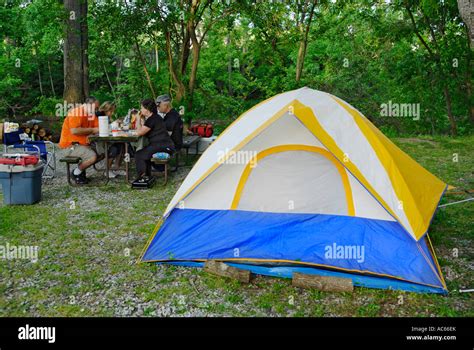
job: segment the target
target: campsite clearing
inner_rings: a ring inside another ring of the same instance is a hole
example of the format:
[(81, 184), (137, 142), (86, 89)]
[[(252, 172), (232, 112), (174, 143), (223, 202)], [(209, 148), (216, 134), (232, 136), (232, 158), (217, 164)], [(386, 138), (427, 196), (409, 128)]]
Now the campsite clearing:
[[(291, 287), (291, 280), (258, 276), (248, 285), (208, 274), (200, 269), (135, 263), (155, 225), (190, 168), (181, 168), (174, 174), (166, 187), (160, 184), (150, 190), (134, 192), (121, 181), (110, 182), (107, 187), (70, 188), (66, 183), (64, 170), (61, 166), (59, 176), (43, 186), (43, 201), (33, 206), (0, 206), (0, 245), (38, 246), (38, 262), (32, 262), (27, 259), (0, 260), (0, 316), (272, 316), (474, 316), (474, 299), (471, 293), (458, 293), (458, 289), (474, 287), (474, 206), (470, 203), (451, 206), (438, 210), (430, 230), (430, 235), (450, 292), (448, 296), (356, 288), (353, 293), (330, 293)], [(425, 137), (417, 139), (394, 139), (395, 143), (427, 169), (449, 184), (466, 189), (474, 189), (473, 160), (474, 137), (458, 138)], [(442, 203), (464, 199), (463, 194), (443, 198)], [(92, 177), (98, 180), (98, 175), (91, 172)]]

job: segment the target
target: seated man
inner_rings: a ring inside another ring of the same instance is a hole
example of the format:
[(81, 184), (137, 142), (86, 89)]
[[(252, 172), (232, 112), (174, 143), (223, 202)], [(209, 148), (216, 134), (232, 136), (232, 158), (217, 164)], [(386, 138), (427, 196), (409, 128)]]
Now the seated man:
[[(173, 108), (172, 109), (171, 97), (165, 94), (160, 96), (156, 99), (156, 103), (159, 115), (163, 118), (167, 130), (175, 147), (175, 149), (178, 153), (180, 151), (183, 145), (183, 122), (179, 113)], [(164, 171), (164, 165), (160, 164), (152, 164), (153, 168), (157, 171), (160, 172)]]
[(176, 151), (178, 151), (182, 148), (183, 144), (183, 122), (178, 112), (172, 107), (170, 95), (160, 95), (156, 100), (156, 102), (159, 114), (162, 116), (166, 126), (166, 128), (175, 146)]
[(70, 110), (67, 115), (63, 123), (59, 145), (60, 148), (67, 149), (65, 156), (74, 157), (80, 157), (82, 160), (78, 167), (72, 171), (72, 176), (77, 184), (86, 184), (90, 181), (86, 177), (85, 170), (103, 158), (102, 154), (100, 158), (90, 146), (88, 140), (88, 135), (99, 133), (98, 124), (98, 119), (95, 115), (95, 111), (99, 103), (97, 99), (93, 97), (88, 97), (84, 104)]
[(171, 155), (174, 151), (174, 145), (167, 131), (163, 120), (157, 113), (157, 108), (155, 102), (151, 99), (146, 99), (141, 102), (141, 113), (146, 119), (144, 125), (137, 130), (137, 136), (146, 136), (149, 142), (147, 146), (136, 152), (135, 157), (137, 171), (139, 178), (146, 179), (151, 175), (151, 159), (153, 155), (158, 152), (165, 152)]

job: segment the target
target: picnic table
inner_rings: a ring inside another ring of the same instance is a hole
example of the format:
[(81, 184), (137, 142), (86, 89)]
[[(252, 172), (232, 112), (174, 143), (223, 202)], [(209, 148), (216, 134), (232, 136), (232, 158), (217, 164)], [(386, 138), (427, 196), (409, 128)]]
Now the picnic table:
[(129, 156), (127, 158), (129, 142), (138, 142), (140, 137), (136, 135), (129, 133), (125, 133), (124, 135), (118, 136), (111, 136), (113, 135), (106, 136), (100, 136), (97, 134), (89, 136), (89, 142), (100, 142), (104, 144), (105, 156), (105, 168), (106, 184), (109, 180), (109, 174), (108, 149), (110, 144), (119, 143), (123, 143), (125, 146), (125, 156), (124, 163), (125, 161), (126, 182), (129, 183), (129, 164), (130, 160)]
[(196, 155), (198, 155), (199, 149), (199, 142), (201, 138), (200, 136), (196, 135), (192, 135), (190, 136), (184, 136), (183, 139), (183, 147), (186, 151), (186, 164), (188, 164), (188, 160), (189, 150), (192, 146), (195, 146), (196, 148)]

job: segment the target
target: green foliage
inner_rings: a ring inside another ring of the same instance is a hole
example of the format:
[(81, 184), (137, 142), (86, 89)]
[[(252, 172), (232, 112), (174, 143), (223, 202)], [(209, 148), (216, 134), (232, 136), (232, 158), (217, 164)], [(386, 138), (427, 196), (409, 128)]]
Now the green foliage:
[[(144, 74), (143, 59), (150, 76), (153, 89), (157, 95), (164, 93), (176, 94), (170, 68), (165, 35), (167, 30), (172, 32), (170, 53), (174, 67), (187, 92), (181, 101), (176, 101), (176, 107), (185, 106), (185, 120), (217, 120), (226, 125), (256, 103), (285, 91), (305, 86), (329, 92), (349, 102), (389, 135), (448, 134), (451, 127), (448, 118), (445, 90), (449, 91), (452, 111), (460, 135), (473, 133), (473, 119), (469, 112), (472, 107), (472, 51), (465, 26), (460, 20), (456, 0), (396, 0), (389, 2), (378, 0), (346, 1), (319, 1), (310, 27), (301, 81), (295, 79), (298, 50), (302, 37), (302, 29), (308, 20), (308, 14), (302, 17), (296, 2), (285, 1), (259, 2), (252, 0), (235, 2), (215, 1), (201, 8), (198, 35), (202, 42), (193, 97), (188, 94), (193, 54), (192, 49), (182, 71), (180, 65), (184, 52), (178, 42), (185, 40), (180, 25), (192, 16), (184, 2), (169, 0), (157, 2), (138, 0), (131, 5), (116, 1), (89, 1), (88, 28), (91, 93), (102, 101), (113, 100), (118, 104), (117, 115), (123, 115), (131, 108), (137, 108), (141, 99), (151, 97), (151, 91)], [(61, 98), (63, 85), (62, 45), (65, 13), (61, 3), (55, 0), (37, 0), (30, 3), (13, 0), (0, 7), (0, 115), (8, 117), (52, 112), (51, 104)], [(420, 106), (420, 118), (382, 116), (381, 106), (390, 102), (400, 104), (408, 103)], [(192, 99), (192, 109), (188, 108)]]
[(63, 100), (58, 98), (48, 97), (43, 96), (39, 97), (39, 101), (36, 106), (31, 109), (28, 114), (29, 115), (35, 115), (54, 116), (65, 117), (61, 115), (57, 115), (58, 111), (58, 105), (62, 105), (63, 104)]

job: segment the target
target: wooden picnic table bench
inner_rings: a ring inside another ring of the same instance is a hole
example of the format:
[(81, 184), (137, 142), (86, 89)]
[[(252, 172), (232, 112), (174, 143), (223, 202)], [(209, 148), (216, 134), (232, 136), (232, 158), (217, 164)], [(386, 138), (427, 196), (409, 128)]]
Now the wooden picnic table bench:
[(201, 138), (200, 136), (196, 135), (192, 135), (188, 136), (184, 136), (183, 139), (183, 147), (186, 151), (186, 159), (185, 161), (187, 166), (188, 163), (189, 149), (194, 146), (196, 147), (196, 155), (198, 154), (199, 150), (199, 142)]

